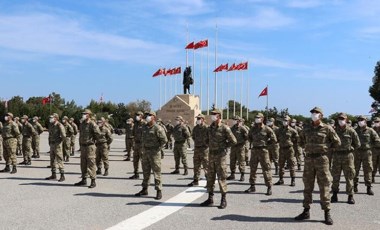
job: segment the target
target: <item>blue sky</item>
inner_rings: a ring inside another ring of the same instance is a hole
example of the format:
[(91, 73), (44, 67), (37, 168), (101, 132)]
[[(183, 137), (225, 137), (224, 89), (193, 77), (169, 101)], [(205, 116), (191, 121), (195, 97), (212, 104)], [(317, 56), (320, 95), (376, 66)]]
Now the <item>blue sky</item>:
[[(127, 103), (139, 99), (151, 100), (154, 110), (165, 100), (169, 100), (175, 93), (182, 93), (181, 76), (152, 78), (152, 74), (161, 67), (169, 68), (186, 65), (186, 53), (184, 49), (188, 41), (209, 39), (209, 48), (200, 49), (195, 54), (195, 94), (200, 95), (200, 78), (202, 74), (202, 105), (205, 110), (207, 102), (207, 56), (209, 57), (210, 103), (214, 102), (214, 75), (211, 71), (215, 68), (215, 37), (217, 24), (217, 64), (249, 61), (249, 71), (237, 72), (237, 101), (240, 101), (240, 90), (245, 105), (249, 96), (249, 109), (265, 109), (266, 97), (257, 97), (263, 88), (269, 85), (269, 107), (288, 108), (291, 114), (309, 115), (309, 109), (317, 105), (323, 108), (326, 115), (342, 111), (352, 114), (368, 114), (372, 100), (367, 90), (372, 83), (373, 71), (380, 52), (380, 1), (366, 0), (234, 0), (227, 1), (185, 0), (156, 0), (138, 1), (104, 0), (16, 1), (0, 0), (0, 76), (2, 80), (0, 98), (7, 99), (18, 94), (26, 99), (31, 96), (46, 96), (53, 91), (59, 93), (67, 100), (74, 99), (79, 105), (87, 105), (91, 99), (99, 100), (102, 93), (105, 100)], [(228, 78), (225, 72), (218, 75), (218, 107), (225, 105), (228, 91), (231, 99), (235, 99), (233, 92), (235, 84), (233, 73)], [(192, 65), (192, 52), (190, 52), (190, 65)], [(244, 78), (242, 90), (240, 78)], [(224, 101), (220, 102), (222, 93)]]

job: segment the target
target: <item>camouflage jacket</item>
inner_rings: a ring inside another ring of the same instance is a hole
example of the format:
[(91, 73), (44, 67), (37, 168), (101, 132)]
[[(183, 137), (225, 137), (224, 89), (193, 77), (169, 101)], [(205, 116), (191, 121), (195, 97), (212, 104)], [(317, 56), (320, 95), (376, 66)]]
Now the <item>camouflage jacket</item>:
[(38, 122), (36, 122), (32, 124), (33, 126), (33, 127), (37, 133), (38, 135), (42, 134), (44, 130), (41, 124), (37, 121)]
[(18, 138), (19, 134), (20, 136), (20, 131), (16, 123), (12, 122), (14, 121), (8, 121), (10, 122), (5, 122), (3, 125), (2, 132), (2, 136), (4, 140), (11, 138)]
[(272, 126), (267, 126), (273, 130), (276, 136), (277, 140), (276, 142), (271, 142), (270, 145), (276, 145), (278, 142), (278, 133), (280, 128), (277, 126), (273, 124)]
[(99, 128), (95, 122), (91, 120), (87, 121), (83, 121), (80, 125), (80, 130), (79, 141), (80, 145), (89, 145), (94, 144), (100, 135), (100, 131)]
[(172, 135), (172, 134), (174, 127), (172, 124), (168, 123), (166, 126), (167, 131), (168, 135)]
[(176, 143), (183, 143), (190, 137), (190, 133), (188, 129), (185, 125), (181, 124), (180, 125), (176, 125), (173, 130), (173, 137)]
[(199, 124), (195, 126), (192, 133), (192, 138), (194, 141), (194, 146), (197, 147), (207, 147), (208, 145), (209, 139), (208, 130), (208, 126), (205, 124)]
[(50, 145), (55, 144), (60, 144), (65, 139), (66, 135), (65, 129), (63, 125), (59, 122), (56, 123), (51, 125), (50, 124), (49, 131), (49, 138), (48, 136), (49, 143)]
[(244, 145), (248, 139), (248, 135), (249, 131), (242, 125), (240, 126), (236, 124), (231, 127), (231, 130), (237, 141), (236, 145)]
[(127, 139), (133, 139), (134, 137), (134, 125), (133, 123), (131, 124), (127, 124), (125, 130), (125, 134)]
[(237, 142), (236, 138), (233, 134), (230, 128), (226, 125), (222, 123), (217, 124), (214, 122), (208, 127), (209, 133), (209, 149), (213, 151), (218, 150), (226, 150), (229, 145), (235, 145)]
[(38, 135), (38, 134), (34, 128), (33, 125), (28, 122), (29, 123), (24, 123), (23, 127), (22, 132), (23, 137), (27, 137), (31, 138), (33, 136)]
[(358, 135), (355, 130), (351, 127), (346, 126), (344, 127), (343, 128), (338, 125), (336, 129), (336, 132), (339, 137), (341, 141), (341, 145), (334, 150), (337, 151), (352, 151), (359, 148), (361, 145)]
[(254, 125), (253, 128), (252, 126), (249, 132), (249, 141), (251, 142), (251, 146), (254, 147), (266, 147), (272, 144), (277, 142), (277, 138), (273, 130), (269, 127), (263, 124), (262, 124), (260, 128), (258, 125)]
[(361, 145), (360, 148), (357, 149), (361, 150), (366, 150), (370, 149), (374, 147), (380, 147), (380, 140), (378, 135), (375, 130), (367, 126), (362, 128), (360, 127), (357, 128), (356, 131), (359, 137)]
[(135, 143), (142, 143), (142, 138), (143, 130), (146, 125), (146, 122), (144, 121), (136, 121), (134, 124), (133, 128), (133, 132)]
[(74, 130), (72, 126), (67, 122), (65, 122), (64, 124), (63, 122), (64, 129), (65, 127), (66, 136), (67, 138), (71, 138), (72, 135), (74, 135)]
[(74, 136), (78, 134), (78, 127), (75, 122), (70, 122), (69, 124), (72, 126), (73, 130), (73, 134)]
[(113, 140), (111, 132), (106, 126), (103, 126), (99, 127), (99, 129), (100, 133), (98, 139), (96, 141), (97, 144), (101, 144), (106, 143), (109, 145), (111, 144)]
[(289, 126), (283, 126), (281, 127), (280, 127), (277, 133), (277, 139), (281, 148), (285, 148), (293, 146), (294, 144), (298, 142), (299, 136), (297, 131), (293, 128)]
[(166, 144), (167, 140), (166, 134), (162, 127), (156, 123), (151, 126), (148, 125), (144, 125), (142, 131), (142, 141), (144, 149), (154, 149), (158, 151)]

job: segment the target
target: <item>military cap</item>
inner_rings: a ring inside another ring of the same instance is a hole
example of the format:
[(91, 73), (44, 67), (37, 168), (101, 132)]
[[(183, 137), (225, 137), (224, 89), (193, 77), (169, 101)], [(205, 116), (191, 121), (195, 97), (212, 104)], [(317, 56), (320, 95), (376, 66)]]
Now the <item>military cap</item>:
[(287, 115), (283, 117), (283, 121), (290, 121), (292, 119)]
[(90, 109), (86, 109), (81, 113), (84, 114), (90, 114), (91, 116), (92, 113)]
[(330, 119), (329, 122), (329, 123), (333, 125), (334, 123), (335, 125), (335, 120), (334, 119)]
[(55, 118), (59, 119), (59, 115), (57, 113), (53, 113), (52, 116), (54, 118)]
[(148, 111), (144, 113), (147, 115), (155, 116), (156, 118), (156, 113), (153, 111)]
[(274, 122), (275, 122), (275, 119), (273, 118), (269, 118), (269, 121)]
[(233, 117), (233, 120), (237, 120), (240, 121), (242, 119), (240, 117), (236, 115), (236, 116)]
[(36, 116), (34, 116), (33, 118), (34, 120), (38, 120), (40, 119)]
[(203, 114), (199, 114), (195, 117), (198, 118), (203, 118), (204, 120), (205, 116)]
[(176, 120), (183, 121), (184, 121), (183, 117), (182, 116), (178, 116), (177, 115)]
[(380, 118), (379, 117), (375, 117), (373, 121), (376, 122), (380, 122)]
[(221, 110), (217, 109), (213, 109), (215, 110), (211, 111), (211, 114), (222, 114)]
[(11, 117), (12, 119), (14, 117), (12, 113), (8, 112), (6, 115)]
[(338, 118), (342, 118), (347, 119), (347, 117), (346, 113), (341, 112), (341, 113), (338, 114)]
[(254, 117), (257, 118), (263, 118), (265, 116), (261, 113), (259, 113)]
[(15, 120), (19, 120), (19, 117), (15, 117)]
[(138, 111), (137, 113), (136, 111), (136, 115), (144, 115), (142, 111)]
[(367, 120), (367, 118), (365, 116), (361, 115), (360, 114), (357, 118), (357, 120)]
[(348, 119), (347, 124), (352, 124), (352, 122), (353, 121), (349, 120)]
[(130, 118), (126, 120), (129, 121), (133, 122), (134, 121), (133, 118)]
[(293, 118), (291, 121), (292, 123), (296, 123), (297, 121), (297, 120)]
[(315, 107), (309, 111), (311, 112), (309, 113), (314, 113), (314, 112), (323, 114), (323, 110), (319, 107)]
[(27, 119), (30, 118), (26, 115), (24, 115), (20, 118), (23, 119)]
[(72, 116), (69, 120), (73, 122), (74, 120), (74, 118)]
[(65, 116), (61, 119), (64, 120), (68, 120), (70, 119), (66, 116)]

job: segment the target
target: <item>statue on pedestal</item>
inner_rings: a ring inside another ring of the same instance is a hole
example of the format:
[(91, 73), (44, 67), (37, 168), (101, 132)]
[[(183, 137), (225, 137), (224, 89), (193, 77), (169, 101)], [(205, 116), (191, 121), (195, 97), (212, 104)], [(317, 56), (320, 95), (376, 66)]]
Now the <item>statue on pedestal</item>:
[(191, 66), (187, 66), (185, 70), (183, 76), (183, 82), (184, 90), (184, 94), (190, 94), (190, 84), (191, 86), (194, 82), (194, 81), (191, 74)]

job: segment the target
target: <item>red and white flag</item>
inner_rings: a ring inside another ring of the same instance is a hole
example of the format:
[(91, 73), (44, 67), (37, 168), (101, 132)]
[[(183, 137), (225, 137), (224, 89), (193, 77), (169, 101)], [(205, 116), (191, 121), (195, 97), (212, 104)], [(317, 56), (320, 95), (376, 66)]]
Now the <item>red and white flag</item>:
[(243, 62), (239, 64), (238, 64), (236, 68), (238, 70), (247, 70), (248, 68), (248, 62)]
[(227, 71), (232, 71), (237, 70), (237, 67), (235, 63), (233, 63), (228, 69)]
[(203, 47), (208, 47), (208, 40), (206, 39), (207, 40), (203, 40), (198, 42), (194, 45), (194, 49), (205, 48)]
[(176, 67), (178, 68), (175, 68), (174, 74), (181, 74), (181, 67)]
[(261, 91), (261, 92), (258, 97), (264, 96), (268, 96), (268, 87), (267, 87), (265, 88)]
[(42, 104), (44, 105), (48, 103), (50, 103), (51, 99), (50, 96), (48, 97), (46, 97), (42, 99)]
[(160, 68), (160, 69), (156, 71), (153, 75), (153, 77), (157, 77), (157, 76), (165, 74), (165, 68)]
[(194, 49), (194, 42), (192, 42), (188, 44), (185, 48), (186, 49)]

